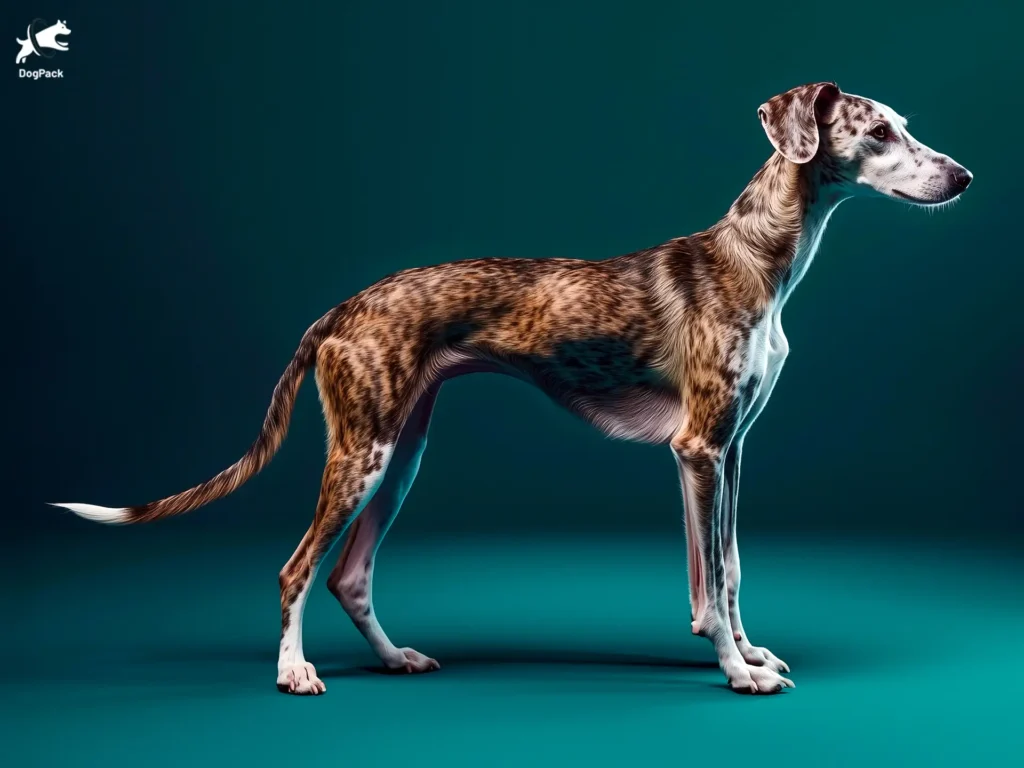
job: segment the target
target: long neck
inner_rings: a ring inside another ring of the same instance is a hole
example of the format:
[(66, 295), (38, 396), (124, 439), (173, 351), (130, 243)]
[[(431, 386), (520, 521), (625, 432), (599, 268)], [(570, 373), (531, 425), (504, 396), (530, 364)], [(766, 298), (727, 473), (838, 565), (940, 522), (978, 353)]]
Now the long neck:
[(827, 184), (827, 174), (814, 162), (800, 166), (775, 153), (753, 178), (722, 220), (709, 231), (718, 248), (735, 267), (749, 274), (766, 300), (776, 304), (784, 303), (811, 263), (832, 212), (844, 198), (838, 186)]

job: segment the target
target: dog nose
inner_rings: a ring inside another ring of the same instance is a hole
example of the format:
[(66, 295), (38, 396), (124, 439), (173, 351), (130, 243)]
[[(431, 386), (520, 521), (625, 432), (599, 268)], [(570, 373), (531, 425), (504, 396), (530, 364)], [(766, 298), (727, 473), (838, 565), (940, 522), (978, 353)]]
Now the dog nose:
[(955, 186), (961, 190), (966, 190), (970, 184), (973, 178), (973, 174), (965, 168), (961, 167), (953, 172), (953, 182)]

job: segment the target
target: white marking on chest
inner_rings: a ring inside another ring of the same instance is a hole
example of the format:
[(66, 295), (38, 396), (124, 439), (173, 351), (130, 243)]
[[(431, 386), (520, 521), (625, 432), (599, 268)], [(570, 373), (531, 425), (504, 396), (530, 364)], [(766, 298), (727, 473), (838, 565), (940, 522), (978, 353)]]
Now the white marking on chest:
[(741, 390), (749, 385), (752, 379), (756, 381), (751, 402), (745, 403), (748, 408), (756, 399), (765, 383), (774, 381), (788, 353), (788, 343), (781, 327), (780, 306), (775, 306), (770, 309), (762, 320), (752, 329), (746, 345), (741, 346), (736, 355), (738, 359), (733, 361), (736, 370), (740, 370), (739, 386)]

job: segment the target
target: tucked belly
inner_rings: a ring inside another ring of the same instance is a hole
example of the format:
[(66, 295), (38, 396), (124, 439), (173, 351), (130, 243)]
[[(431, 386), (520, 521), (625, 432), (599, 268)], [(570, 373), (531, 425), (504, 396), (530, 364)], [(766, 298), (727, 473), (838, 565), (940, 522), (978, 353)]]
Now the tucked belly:
[(683, 419), (683, 410), (680, 398), (674, 393), (642, 388), (635, 389), (604, 398), (582, 398), (568, 407), (610, 437), (652, 444), (667, 444), (679, 432)]
[(471, 373), (490, 372), (513, 376), (542, 390), (555, 402), (593, 425), (609, 437), (653, 444), (667, 444), (678, 432), (683, 420), (682, 402), (678, 390), (645, 360), (633, 355), (625, 343), (602, 340), (598, 342), (579, 341), (553, 355), (507, 355), (494, 356), (471, 352), (445, 356), (441, 379), (447, 379)]

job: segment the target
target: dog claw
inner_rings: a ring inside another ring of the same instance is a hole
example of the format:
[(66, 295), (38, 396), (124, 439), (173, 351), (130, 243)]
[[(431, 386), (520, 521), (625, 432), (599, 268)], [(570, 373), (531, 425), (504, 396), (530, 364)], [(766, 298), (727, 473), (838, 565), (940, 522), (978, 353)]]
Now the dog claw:
[(299, 695), (319, 695), (326, 692), (326, 685), (317, 677), (314, 666), (308, 662), (304, 662), (286, 667), (280, 670), (277, 682), (278, 691)]
[(795, 688), (795, 684), (790, 680), (781, 676), (775, 671), (765, 666), (760, 667), (749, 667), (751, 676), (755, 681), (760, 692), (766, 694), (774, 694), (779, 692), (786, 688)]
[(790, 680), (781, 676), (773, 670), (764, 666), (748, 666), (744, 669), (735, 671), (729, 677), (729, 685), (732, 690), (739, 693), (744, 693), (766, 695), (776, 694), (787, 688), (795, 688), (795, 684)]
[(741, 668), (738, 670), (727, 674), (729, 686), (732, 690), (738, 693), (756, 694), (759, 687), (748, 669)]

